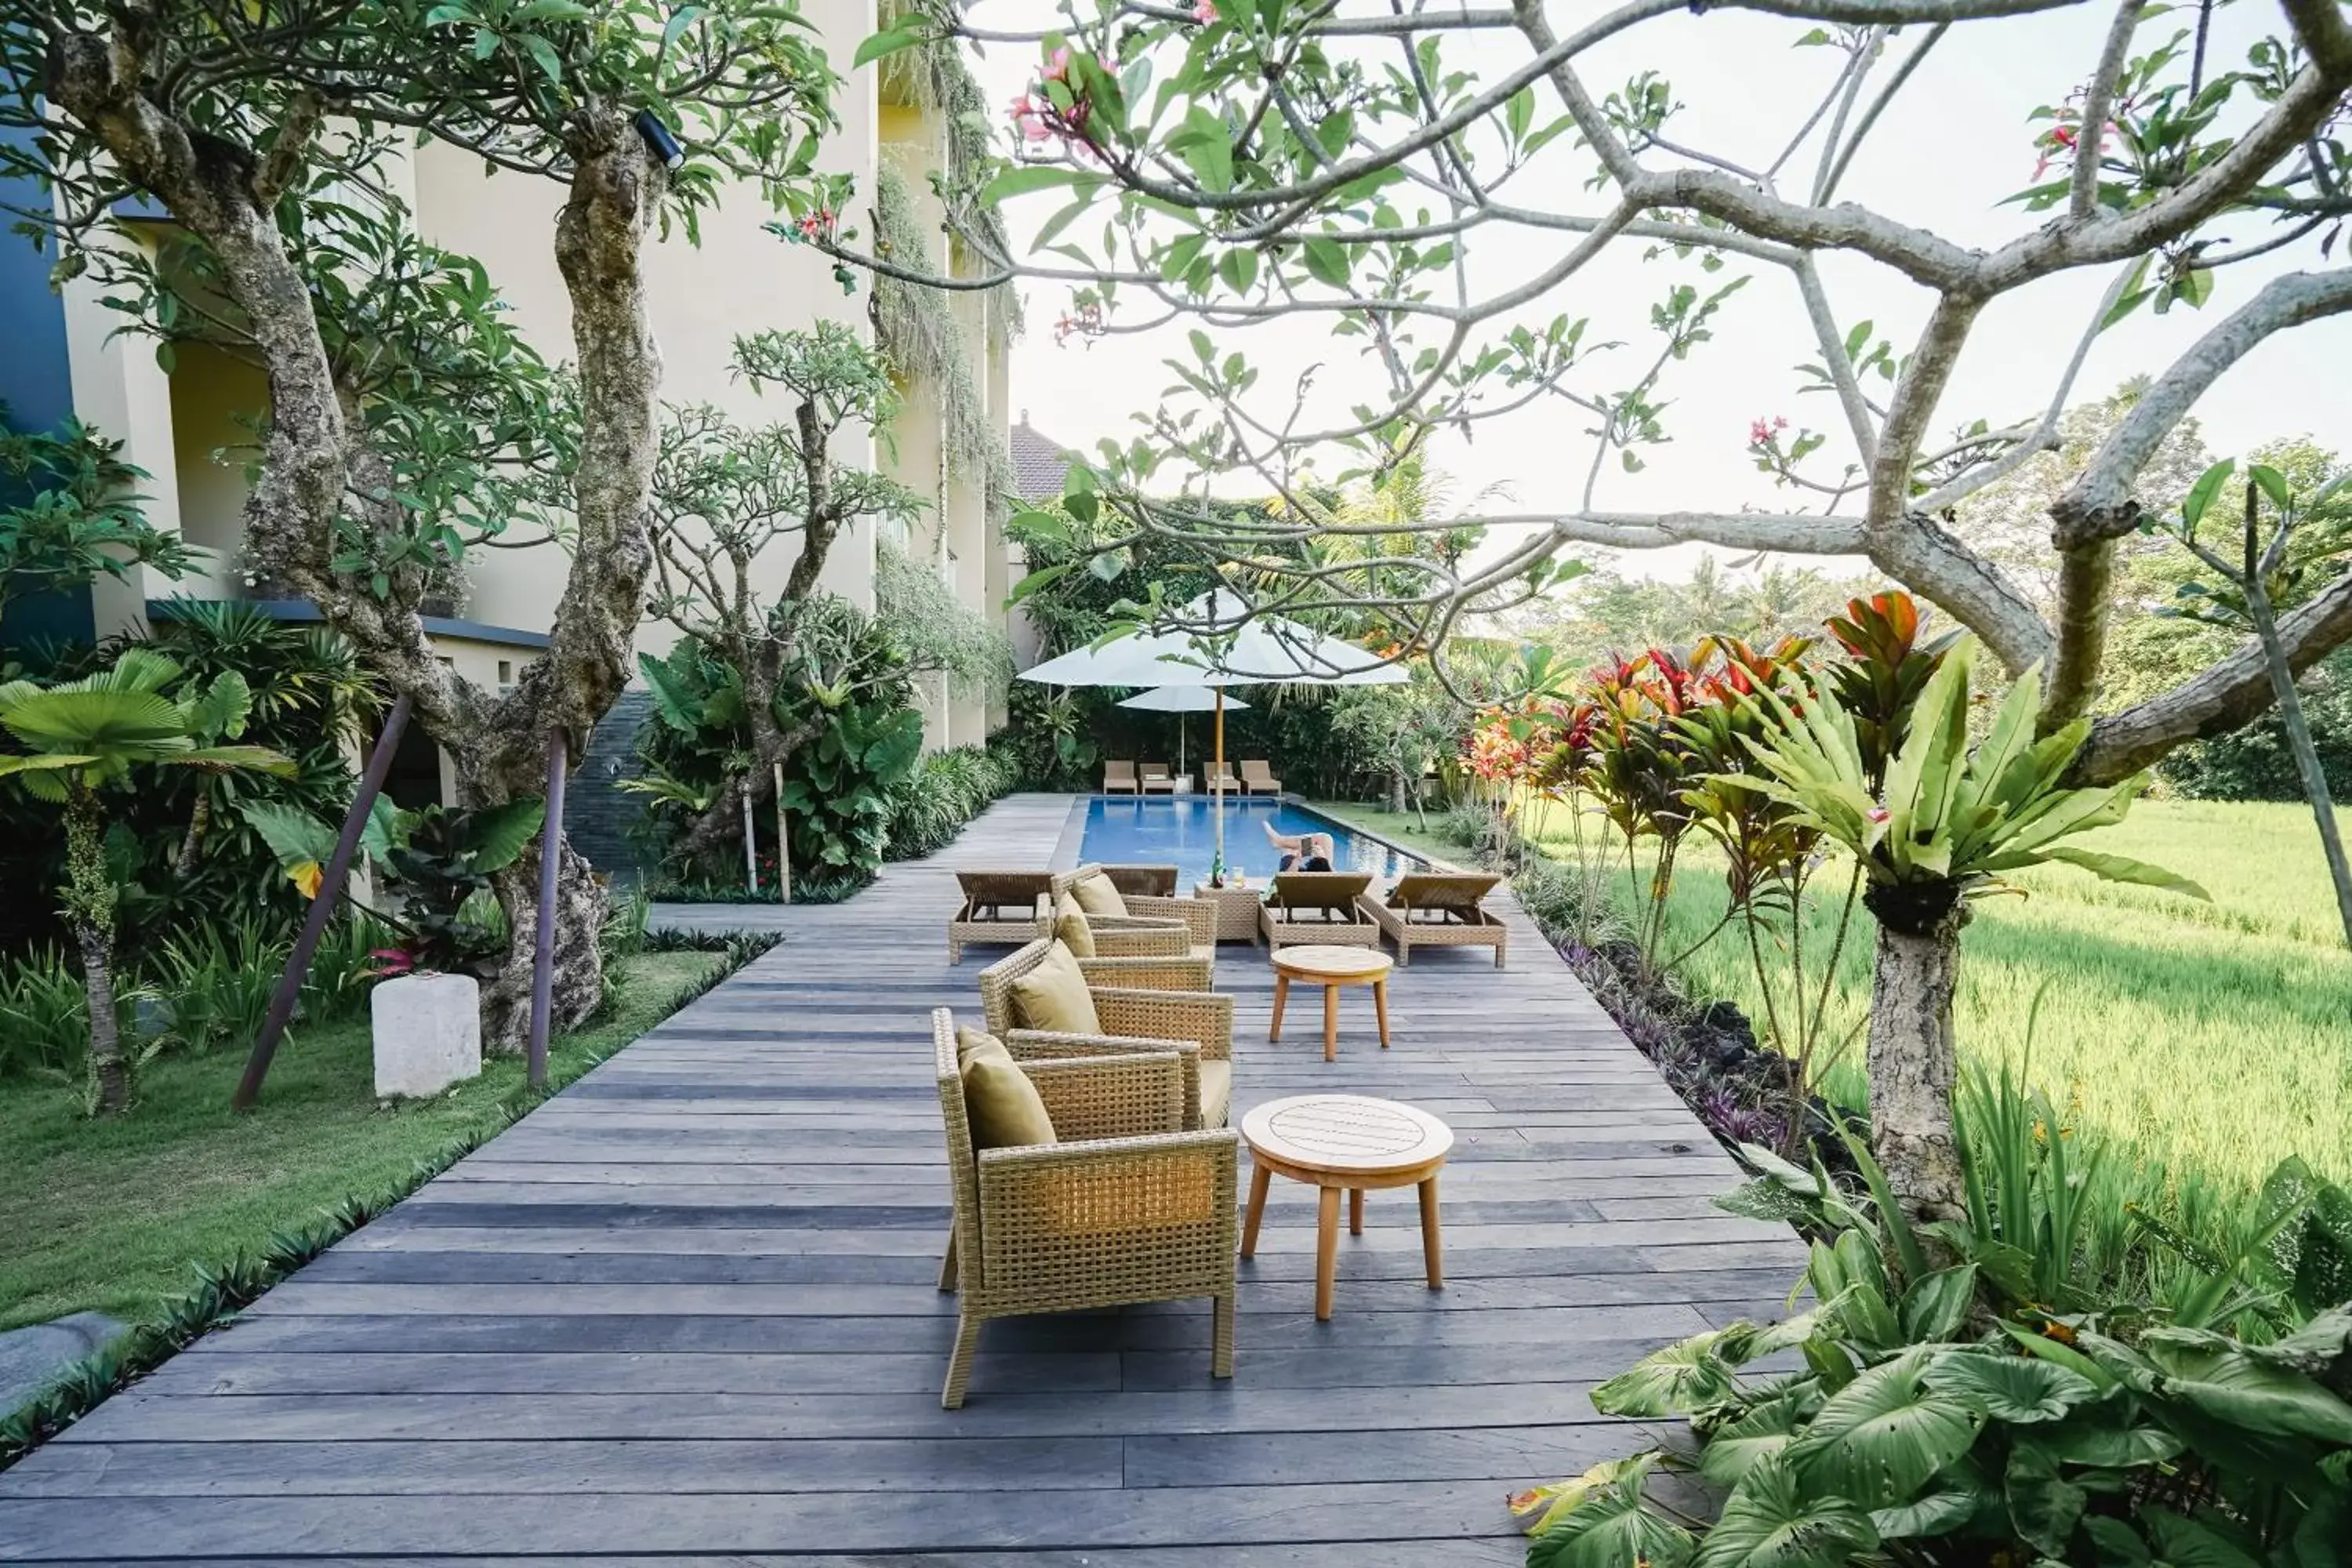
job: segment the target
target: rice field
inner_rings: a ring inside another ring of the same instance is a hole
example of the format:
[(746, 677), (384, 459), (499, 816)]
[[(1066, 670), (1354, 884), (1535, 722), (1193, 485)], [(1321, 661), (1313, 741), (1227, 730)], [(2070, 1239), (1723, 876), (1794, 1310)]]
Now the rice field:
[[(2021, 877), (2017, 892), (1981, 900), (1966, 934), (1956, 1022), (1964, 1055), (2016, 1065), (2084, 1124), (2124, 1141), (2146, 1158), (2252, 1185), (2290, 1152), (2337, 1179), (2352, 1180), (2352, 973), (2309, 811), (2296, 805), (2144, 801), (2126, 822), (2080, 840), (2086, 846), (2147, 859), (2199, 880), (2212, 901), (2099, 881), (2070, 868), (2049, 868)], [(1874, 926), (1859, 910), (1828, 1003), (1832, 1037), (1847, 1042), (1832, 1084), (1857, 1090)], [(1724, 912), (1727, 898), (1707, 854), (1686, 848), (1671, 898), (1666, 952), (1695, 943)], [(1761, 1017), (1756, 971), (1734, 927), (1700, 948), (1683, 966), (1694, 993), (1730, 997)], [(1847, 879), (1842, 867), (1822, 872), (1802, 940), (1809, 955), (1828, 952)], [(1566, 855), (1566, 825), (1556, 819), (1534, 824), (1545, 849)]]

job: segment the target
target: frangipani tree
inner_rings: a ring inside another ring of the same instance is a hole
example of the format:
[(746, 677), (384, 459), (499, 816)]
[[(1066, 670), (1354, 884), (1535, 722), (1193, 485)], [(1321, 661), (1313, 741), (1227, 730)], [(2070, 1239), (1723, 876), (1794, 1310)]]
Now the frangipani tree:
[[(703, 646), (737, 673), (750, 749), (713, 797), (700, 805), (674, 850), (691, 862), (738, 831), (742, 805), (772, 797), (774, 767), (809, 736), (780, 722), (777, 699), (791, 673), (823, 682), (816, 667), (795, 668), (815, 655), (798, 634), (836, 539), (859, 520), (910, 521), (922, 505), (911, 490), (883, 474), (840, 462), (832, 447), (844, 427), (883, 435), (898, 405), (887, 363), (856, 331), (837, 322), (821, 321), (814, 330), (766, 332), (737, 341), (736, 372), (758, 388), (779, 392), (792, 408), (789, 419), (748, 430), (709, 405), (668, 410), (653, 486), (654, 612)], [(796, 549), (780, 584), (773, 582), (781, 550)], [(646, 678), (662, 690), (658, 663), (646, 659)]]
[[(934, 279), (826, 230), (810, 237), (843, 260), (940, 288), (985, 288), (1018, 277), (1068, 289), (1068, 336), (1194, 327), (1169, 361), (1173, 384), (1133, 442), (1107, 444), (1072, 479), (1106, 518), (1105, 552), (1147, 532), (1222, 563), (1278, 561), (1329, 525), (1205, 505), (1219, 490), (1286, 497), (1310, 482), (1392, 472), (1438, 435), (1530, 420), (1543, 428), (1546, 493), (1521, 510), (1454, 520), (1517, 542), (1502, 552), (1420, 562), (1408, 592), (1337, 563), (1273, 576), (1268, 608), (1383, 600), (1439, 652), (1462, 616), (1540, 594), (1563, 551), (1709, 543), (1736, 551), (1865, 559), (1973, 631), (2011, 677), (2042, 667), (2038, 730), (2095, 720), (2069, 766), (2085, 785), (2128, 779), (2178, 744), (2243, 725), (2272, 700), (2261, 650), (2251, 642), (2124, 711), (2097, 712), (2120, 540), (2138, 524), (2137, 479), (2168, 434), (2230, 369), (2267, 342), (2352, 310), (2352, 268), (2336, 264), (2337, 230), (2352, 207), (2352, 22), (2336, 0), (2281, 0), (2253, 15), (2124, 4), (2100, 9), (2099, 37), (2019, 159), (2042, 158), (2005, 237), (1957, 239), (1930, 223), (1928, 156), (1879, 147), (1891, 109), (1962, 37), (2005, 26), (2011, 53), (2034, 44), (2020, 19), (2084, 11), (2085, 0), (1732, 0), (1705, 7), (1633, 0), (1587, 15), (1534, 3), (1416, 8), (1264, 0), (1073, 0), (1054, 27), (996, 26), (975, 10), (931, 9), (871, 41), (868, 54), (948, 37), (1038, 52), (994, 178), (946, 195), (946, 216), (978, 266)], [(1775, 308), (1813, 349), (1796, 381), (1832, 412), (1814, 426), (1767, 416), (1745, 431), (1759, 491), (1742, 505), (1708, 510), (1622, 504), (1675, 431), (1675, 388), (1717, 341)], [(2060, 571), (2049, 610), (1954, 531), (1955, 509), (2055, 445), (2078, 373), (2101, 337), (2187, 309), (2210, 324), (2148, 376), (2144, 392), (2048, 508)], [(1955, 378), (1985, 320), (2012, 298), (2074, 274), (2092, 297), (2049, 381), (2009, 410), (1956, 406)], [(1743, 123), (1781, 119), (1750, 145), (1711, 145), (1665, 74), (1692, 26), (1726, 30), (1744, 12)], [(2341, 574), (2279, 619), (2278, 644), (2297, 670), (2352, 638), (2352, 573)], [(1834, 286), (1862, 271), (1917, 302), (1900, 327), (1863, 319)], [(1291, 374), (1251, 351), (1284, 322), (1345, 359)], [(1645, 300), (1596, 284), (1621, 258), (1659, 269)], [(2018, 134), (2008, 117), (1937, 127), (1953, 143), (1984, 144)], [(1645, 70), (1604, 81), (1599, 62), (1655, 39)], [(1780, 73), (1751, 39), (1775, 25), (1798, 49)], [(1002, 207), (1026, 247), (992, 246), (980, 218)]]
[[(728, 180), (772, 181), (806, 171), (830, 116), (831, 71), (793, 5), (719, 1), (672, 7), (656, 0), (365, 0), (323, 7), (275, 0), (96, 5), (81, 0), (0, 0), (0, 125), (28, 133), (0, 142), (0, 173), (31, 182), (42, 199), (16, 212), (19, 226), (57, 246), (60, 279), (90, 273), (168, 358), (176, 335), (199, 321), (261, 368), (270, 389), (244, 526), (247, 562), (286, 590), (309, 597), (454, 758), (463, 805), (487, 808), (541, 790), (550, 736), (562, 734), (574, 757), (626, 679), (652, 557), (646, 512), (656, 448), (661, 360), (648, 315), (644, 256), (657, 233), (693, 223)], [(554, 456), (572, 562), (547, 650), (503, 696), (473, 686), (436, 658), (419, 614), (430, 578), (504, 502), (481, 499), (509, 458), (529, 460), (553, 430), (554, 389), (501, 318), (494, 284), (477, 265), (424, 244), (383, 190), (391, 163), (425, 138), (457, 146), (507, 174), (556, 180), (566, 196), (549, 239), (569, 295), (578, 429)], [(602, 898), (585, 863), (567, 849), (559, 885), (556, 1021), (574, 1022), (597, 1005)], [(511, 937), (507, 963), (484, 995), (490, 1038), (518, 1042), (527, 1013), (536, 906), (534, 854), (496, 879)], [(115, 225), (124, 205), (169, 217), (168, 266)]]
[(1765, 685), (1756, 694), (1775, 722), (1763, 737), (1741, 737), (1762, 773), (1723, 777), (1721, 784), (1761, 792), (1855, 858), (1865, 882), (1863, 900), (1879, 924), (1868, 1038), (1873, 1150), (1916, 1210), (1938, 1220), (1963, 1215), (1964, 1183), (1951, 1112), (1956, 1062), (1950, 1015), (1969, 900), (2003, 888), (2002, 876), (2055, 860), (2108, 878), (2207, 897), (2196, 883), (2136, 859), (2063, 842), (2069, 837), (2118, 822), (2149, 781), (2144, 773), (2109, 784), (2072, 788), (2064, 783), (2089, 735), (2091, 721), (2079, 718), (2037, 739), (2033, 721), (2044, 699), (2038, 668), (2015, 681), (1982, 739), (1970, 743), (1969, 689), (1979, 645), (1966, 638), (1947, 650), (1907, 714), (1878, 780), (1872, 750), (1827, 680), (1787, 694)]
[(131, 1064), (119, 1034), (111, 980), (117, 886), (106, 860), (104, 791), (130, 782), (137, 767), (171, 766), (221, 771), (250, 769), (283, 775), (295, 772), (293, 760), (259, 746), (205, 743), (241, 733), (252, 701), (246, 681), (235, 672), (222, 672), (199, 689), (169, 694), (182, 669), (176, 662), (148, 648), (132, 647), (110, 668), (77, 681), (46, 688), (24, 679), (0, 685), (0, 724), (25, 751), (0, 756), (0, 776), (13, 775), (34, 797), (63, 806), (68, 843), (68, 879), (63, 910), (82, 958), (89, 1023), (88, 1064), (92, 1113), (116, 1115), (129, 1105)]

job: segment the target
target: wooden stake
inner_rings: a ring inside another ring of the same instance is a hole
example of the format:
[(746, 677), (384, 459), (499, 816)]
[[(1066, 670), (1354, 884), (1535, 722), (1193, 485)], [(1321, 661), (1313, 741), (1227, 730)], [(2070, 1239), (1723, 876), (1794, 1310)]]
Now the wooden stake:
[(754, 810), (747, 784), (740, 792), (743, 844), (746, 864), (747, 882), (750, 892), (756, 896), (761, 889), (756, 861), (756, 839)]
[(551, 982), (557, 921), (552, 917), (559, 890), (567, 761), (567, 741), (560, 726), (551, 731), (548, 744), (546, 789), (535, 934), (532, 1004), (527, 1054), (528, 1086), (536, 1089), (545, 1087), (551, 1015)]
[(776, 823), (779, 844), (779, 882), (781, 901), (788, 905), (792, 900), (792, 883), (790, 870), (786, 813), (783, 798), (783, 778), (781, 763), (772, 763)]
[(285, 1030), (325, 926), (340, 900), (361, 837), (388, 773), (411, 710), (411, 700), (404, 692), (396, 699), (385, 720), (298, 939), (289, 956), (244, 1073), (230, 1102), (233, 1110), (249, 1110), (254, 1105)]

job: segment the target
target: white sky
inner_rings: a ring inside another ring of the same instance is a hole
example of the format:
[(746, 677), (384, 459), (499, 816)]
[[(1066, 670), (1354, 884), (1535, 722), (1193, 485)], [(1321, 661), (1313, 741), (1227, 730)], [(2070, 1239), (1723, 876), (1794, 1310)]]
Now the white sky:
[[(1656, 351), (1648, 306), (1676, 279), (1711, 287), (1745, 269), (1756, 277), (1717, 320), (1717, 338), (1667, 374), (1669, 446), (1645, 448), (1646, 471), (1627, 476), (1612, 458), (1594, 501), (1607, 510), (1787, 510), (1793, 497), (1757, 472), (1744, 449), (1750, 420), (1776, 414), (1832, 434), (1810, 471), (1832, 479), (1844, 461), (1834, 405), (1826, 395), (1798, 395), (1794, 364), (1818, 356), (1791, 281), (1779, 269), (1739, 261), (1707, 279), (1692, 263), (1640, 260), (1644, 243), (1625, 241), (1524, 318), (1538, 322), (1559, 311), (1592, 318), (1586, 340), (1627, 342), (1587, 386), (1599, 392), (1626, 385)], [(1964, 243), (1991, 247), (2042, 221), (2000, 200), (2029, 183), (2035, 161), (2028, 112), (2072, 92), (2095, 58), (2112, 9), (2084, 5), (2054, 15), (1957, 26), (1913, 78), (1856, 159), (1838, 194)], [(1750, 165), (1769, 162), (1818, 101), (1844, 57), (1834, 49), (1789, 47), (1803, 26), (1748, 13), (1675, 14), (1633, 27), (1584, 58), (1584, 79), (1599, 93), (1649, 68), (1667, 77), (1685, 109), (1669, 125), (1668, 136)], [(1030, 331), (1013, 354), (1012, 405), (1051, 437), (1073, 447), (1134, 434), (1133, 415), (1156, 404), (1190, 322), (1132, 337), (1055, 344), (1051, 326), (1065, 303), (1057, 289), (1029, 287)], [(2228, 456), (2278, 436), (2304, 433), (2340, 451), (2352, 447), (2352, 321), (2342, 318), (2276, 335), (2235, 367), (2196, 409), (2211, 450)], [(2002, 299), (1980, 318), (1933, 430), (1940, 436), (1979, 416), (2000, 425), (2039, 412), (2113, 273), (2085, 269)], [(1489, 510), (1537, 510), (1577, 505), (1591, 449), (1581, 411), (1555, 403), (1480, 426), (1472, 445), (1449, 437), (1433, 454), (1464, 504), (1490, 484), (1508, 489)], [(2322, 266), (2315, 240), (2222, 273), (2205, 310), (2141, 311), (2095, 343), (2071, 400), (2102, 396), (2132, 374), (2154, 373), (2278, 270)], [(1310, 363), (1325, 366), (1318, 384), (1363, 397), (1373, 384), (1354, 340), (1331, 340), (1318, 322), (1294, 321), (1219, 338), (1265, 368), (1261, 386), (1286, 386)], [(1870, 318), (1901, 354), (1924, 320), (1930, 296), (1874, 263), (1829, 253), (1821, 265), (1842, 328)], [(1508, 194), (1521, 204), (1593, 212), (1580, 182), (1588, 163), (1562, 140)], [(1502, 287), (1557, 257), (1557, 239), (1516, 235), (1472, 248), (1474, 284)], [(2252, 37), (2285, 29), (2273, 3), (2219, 11), (2208, 72), (2239, 65)], [(1034, 68), (1020, 50), (998, 45), (979, 66), (992, 104), (1007, 104)], [(973, 14), (983, 26), (1051, 26), (1051, 11), (1037, 0), (992, 0)], [(1449, 58), (1490, 79), (1525, 56), (1515, 34)], [(1017, 242), (1066, 199), (1052, 192), (1008, 204)], [(1626, 559), (1628, 572), (1681, 575), (1693, 557), (1682, 551)], [(1809, 183), (1818, 142), (1792, 159), (1783, 190)], [(1915, 28), (1876, 68), (1873, 87), (1913, 45)], [(1561, 31), (1591, 16), (1554, 2)], [(2143, 49), (2170, 31), (2169, 18), (2142, 30)], [(1537, 121), (1557, 111), (1547, 92)]]

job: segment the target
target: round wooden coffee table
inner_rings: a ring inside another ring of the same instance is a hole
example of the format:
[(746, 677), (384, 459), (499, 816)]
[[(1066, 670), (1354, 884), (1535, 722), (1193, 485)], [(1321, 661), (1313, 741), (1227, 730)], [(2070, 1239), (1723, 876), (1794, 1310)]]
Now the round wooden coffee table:
[(1365, 1190), (1418, 1186), (1426, 1280), (1432, 1289), (1443, 1289), (1437, 1177), (1454, 1138), (1449, 1127), (1433, 1115), (1407, 1105), (1370, 1097), (1308, 1094), (1260, 1104), (1244, 1115), (1240, 1131), (1252, 1154), (1253, 1176), (1240, 1256), (1246, 1259), (1254, 1254), (1271, 1178), (1276, 1173), (1319, 1187), (1315, 1309), (1318, 1321), (1330, 1319), (1336, 1264), (1339, 1205), (1342, 1190), (1349, 1194), (1349, 1233), (1361, 1235)]
[(1268, 1039), (1277, 1043), (1291, 981), (1321, 985), (1324, 990), (1324, 1047), (1326, 1061), (1336, 1060), (1339, 996), (1342, 986), (1368, 984), (1373, 991), (1381, 1047), (1387, 1050), (1390, 1041), (1386, 985), (1393, 962), (1382, 952), (1362, 948), (1317, 945), (1277, 947), (1271, 952), (1276, 984)]

